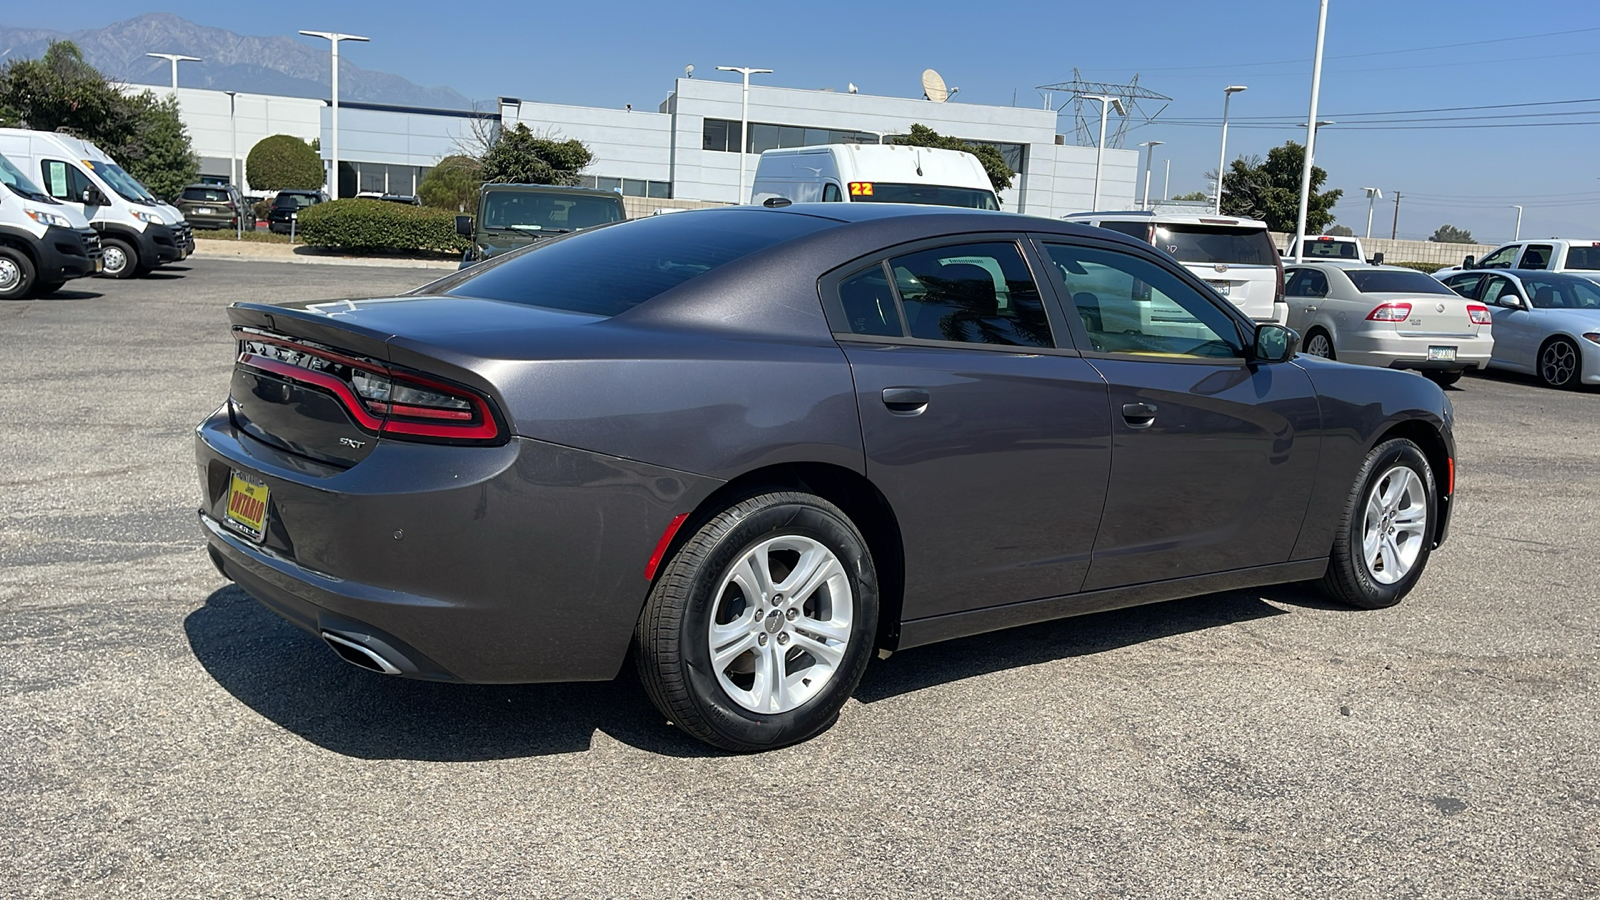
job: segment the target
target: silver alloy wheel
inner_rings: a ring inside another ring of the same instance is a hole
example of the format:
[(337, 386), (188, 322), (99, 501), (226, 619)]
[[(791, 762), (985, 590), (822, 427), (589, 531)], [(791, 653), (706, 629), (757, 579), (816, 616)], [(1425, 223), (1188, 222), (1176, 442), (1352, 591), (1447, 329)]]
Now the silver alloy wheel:
[(113, 244), (107, 244), (102, 247), (104, 265), (103, 272), (110, 275), (118, 274), (126, 268), (128, 261), (127, 256), (120, 247)]
[(1565, 386), (1572, 378), (1577, 370), (1578, 362), (1575, 348), (1566, 340), (1557, 340), (1550, 343), (1541, 354), (1540, 371), (1545, 381), (1554, 386)]
[(1369, 575), (1380, 584), (1394, 584), (1406, 576), (1415, 565), (1427, 537), (1428, 514), (1426, 485), (1417, 472), (1407, 465), (1401, 464), (1391, 468), (1373, 484), (1366, 503), (1363, 524), (1363, 560)]
[(711, 664), (720, 685), (731, 699), (752, 712), (774, 714), (792, 711), (818, 694), (835, 676), (848, 648), (853, 623), (855, 600), (847, 573), (837, 556), (823, 544), (805, 536), (787, 535), (762, 541), (737, 557), (716, 590), (708, 633)]
[(23, 276), (21, 269), (13, 260), (0, 256), (0, 293), (8, 293), (18, 288), (22, 281)]
[(1309, 355), (1328, 359), (1331, 355), (1331, 343), (1325, 333), (1317, 332), (1307, 342), (1305, 352)]

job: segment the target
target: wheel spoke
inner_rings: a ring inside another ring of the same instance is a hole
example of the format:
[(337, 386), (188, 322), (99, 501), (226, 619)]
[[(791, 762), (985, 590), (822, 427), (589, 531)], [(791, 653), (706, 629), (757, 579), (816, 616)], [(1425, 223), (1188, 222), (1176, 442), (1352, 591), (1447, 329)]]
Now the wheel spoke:
[(782, 712), (787, 706), (787, 676), (783, 653), (779, 652), (774, 643), (770, 642), (763, 649), (762, 672), (767, 688), (767, 701), (763, 706), (772, 712)]
[(1392, 536), (1385, 535), (1382, 541), (1380, 551), (1383, 561), (1385, 574), (1392, 577), (1397, 577), (1403, 574), (1401, 567), (1400, 552)]
[(1392, 524), (1399, 529), (1408, 530), (1420, 529), (1426, 522), (1426, 508), (1422, 506), (1413, 506), (1399, 511), (1392, 520)]
[(794, 629), (828, 640), (840, 643), (848, 641), (851, 629), (851, 625), (848, 621), (842, 622), (835, 620), (823, 620), (803, 617), (794, 622)]
[(822, 642), (804, 633), (796, 632), (793, 639), (794, 645), (810, 654), (820, 664), (830, 669), (836, 668), (839, 664), (843, 657), (844, 647)]
[(769, 603), (774, 590), (771, 577), (769, 555), (766, 547), (758, 547), (755, 551), (748, 554), (735, 569), (732, 579), (745, 593), (747, 602), (753, 605)]
[(747, 632), (732, 641), (713, 650), (712, 657), (713, 666), (718, 673), (723, 672), (730, 663), (745, 653), (758, 647), (757, 636), (753, 633)]
[(1366, 508), (1366, 518), (1363, 524), (1365, 529), (1370, 531), (1376, 527), (1385, 514), (1386, 510), (1383, 502), (1376, 491), (1369, 498)]

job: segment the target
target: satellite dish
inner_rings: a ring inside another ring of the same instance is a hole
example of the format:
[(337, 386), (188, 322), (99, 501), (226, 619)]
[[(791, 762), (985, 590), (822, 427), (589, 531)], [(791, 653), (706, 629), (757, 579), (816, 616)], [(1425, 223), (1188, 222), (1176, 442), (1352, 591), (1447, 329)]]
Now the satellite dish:
[(925, 99), (935, 102), (945, 102), (950, 95), (943, 77), (936, 71), (930, 68), (923, 71), (921, 80)]
[(847, 87), (850, 94), (854, 94), (858, 93), (858, 87), (853, 83), (848, 83)]
[(685, 66), (685, 78), (692, 78), (693, 76), (694, 66), (691, 64)]

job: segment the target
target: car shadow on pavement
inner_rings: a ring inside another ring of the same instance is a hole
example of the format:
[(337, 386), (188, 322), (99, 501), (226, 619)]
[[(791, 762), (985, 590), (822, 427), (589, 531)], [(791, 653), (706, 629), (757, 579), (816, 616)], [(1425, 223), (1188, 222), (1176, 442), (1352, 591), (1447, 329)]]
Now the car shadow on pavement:
[(388, 677), (364, 671), (339, 660), (322, 642), (260, 606), (238, 587), (230, 585), (211, 593), (204, 606), (186, 616), (184, 628), (195, 657), (220, 686), (259, 714), (320, 747), (348, 756), (366, 759), (409, 759), (458, 762), (528, 757), (587, 751), (596, 731), (648, 752), (679, 757), (709, 756), (718, 753), (667, 724), (650, 703), (628, 663), (619, 679), (603, 683), (508, 685), (443, 684)]
[(102, 292), (78, 289), (69, 289), (63, 288), (46, 295), (32, 298), (39, 301), (64, 301), (98, 299), (106, 295)]
[(1044, 622), (908, 650), (872, 663), (854, 697), (865, 704), (942, 684), (1021, 667), (1097, 653), (1207, 629), (1287, 614), (1267, 601), (1309, 608), (1341, 610), (1346, 608), (1326, 601), (1312, 590), (1295, 584), (1262, 589), (1226, 592)]

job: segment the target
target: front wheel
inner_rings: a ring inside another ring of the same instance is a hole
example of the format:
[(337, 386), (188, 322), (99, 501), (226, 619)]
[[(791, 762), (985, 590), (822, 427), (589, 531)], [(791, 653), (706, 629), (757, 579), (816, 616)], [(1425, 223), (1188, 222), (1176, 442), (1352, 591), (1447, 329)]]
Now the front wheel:
[(877, 582), (873, 561), (861, 533), (843, 512), (822, 498), (799, 492), (773, 492), (751, 497), (713, 516), (687, 539), (660, 576), (649, 597), (637, 629), (639, 673), (652, 700), (661, 713), (692, 736), (721, 749), (743, 752), (771, 749), (807, 740), (829, 727), (855, 689), (870, 658), (878, 620)]
[(1327, 571), (1318, 587), (1334, 600), (1370, 610), (1392, 606), (1400, 602), (1416, 584), (1429, 558), (1437, 509), (1436, 485), (1432, 469), (1418, 446), (1404, 438), (1385, 441), (1370, 452), (1359, 471), (1340, 520)]
[(25, 299), (33, 291), (36, 278), (35, 270), (29, 257), (20, 251), (10, 247), (0, 246), (0, 300)]
[(1548, 386), (1556, 388), (1570, 388), (1578, 386), (1581, 382), (1581, 360), (1578, 349), (1573, 342), (1565, 338), (1557, 338), (1550, 341), (1541, 349), (1539, 361), (1539, 374), (1543, 382)]
[(103, 238), (102, 246), (104, 259), (103, 277), (118, 279), (130, 278), (140, 271), (141, 262), (137, 250), (130, 244), (118, 238)]

